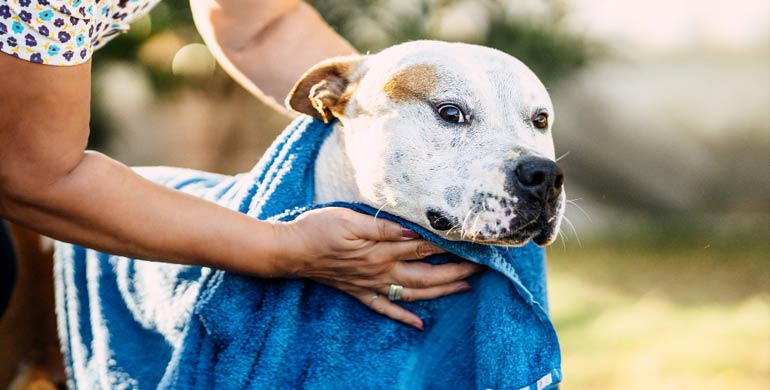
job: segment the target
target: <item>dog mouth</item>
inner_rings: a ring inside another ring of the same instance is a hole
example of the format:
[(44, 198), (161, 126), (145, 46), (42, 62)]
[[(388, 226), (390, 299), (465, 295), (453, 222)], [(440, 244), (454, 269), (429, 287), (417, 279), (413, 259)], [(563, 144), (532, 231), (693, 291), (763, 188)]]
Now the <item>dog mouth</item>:
[(472, 208), (462, 219), (438, 208), (429, 209), (425, 215), (431, 228), (442, 233), (448, 239), (458, 241), (468, 241), (493, 245), (510, 246), (522, 246), (532, 241), (539, 246), (546, 246), (552, 243), (559, 225), (560, 217), (558, 212), (561, 206), (559, 202), (539, 205), (529, 204), (522, 204), (515, 207), (516, 201), (509, 201), (507, 206), (499, 209), (486, 209)]

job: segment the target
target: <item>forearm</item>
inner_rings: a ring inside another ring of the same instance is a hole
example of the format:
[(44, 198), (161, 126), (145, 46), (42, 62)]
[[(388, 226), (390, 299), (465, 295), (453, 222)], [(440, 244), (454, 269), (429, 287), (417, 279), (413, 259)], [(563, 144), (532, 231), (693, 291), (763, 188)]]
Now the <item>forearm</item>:
[(111, 253), (146, 259), (209, 266), (259, 276), (270, 276), (276, 273), (274, 263), (281, 252), (277, 246), (279, 242), (273, 226), (192, 196), (160, 186), (145, 179), (127, 167), (98, 153), (85, 153), (83, 158), (71, 172), (46, 183), (39, 183), (25, 196), (4, 197), (3, 212), (8, 219), (60, 240), (71, 242)]
[(354, 54), (356, 50), (332, 29), (311, 6), (297, 0), (256, 0), (246, 1), (224, 0), (190, 0), (191, 7), (197, 28), (206, 43), (221, 65), (232, 77), (253, 94), (274, 99), (281, 104), (294, 84), (304, 72), (317, 62), (329, 57)]

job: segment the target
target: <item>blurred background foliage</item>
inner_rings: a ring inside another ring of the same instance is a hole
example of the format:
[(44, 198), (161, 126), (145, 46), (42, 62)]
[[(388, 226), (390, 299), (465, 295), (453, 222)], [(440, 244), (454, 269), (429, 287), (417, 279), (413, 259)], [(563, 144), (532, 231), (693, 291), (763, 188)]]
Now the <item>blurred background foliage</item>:
[[(647, 1), (551, 0), (313, 0), (321, 15), (361, 52), (375, 52), (392, 44), (415, 39), (437, 39), (484, 44), (510, 53), (528, 64), (543, 80), (552, 95), (558, 118), (554, 132), (560, 161), (567, 174), (567, 193), (571, 201), (561, 239), (548, 249), (553, 316), (563, 344), (565, 389), (770, 389), (770, 8), (766, 0)], [(197, 35), (186, 0), (164, 0), (146, 17), (95, 55), (91, 146), (132, 165), (175, 165), (233, 174), (250, 168), (290, 117), (244, 93), (216, 64)]]

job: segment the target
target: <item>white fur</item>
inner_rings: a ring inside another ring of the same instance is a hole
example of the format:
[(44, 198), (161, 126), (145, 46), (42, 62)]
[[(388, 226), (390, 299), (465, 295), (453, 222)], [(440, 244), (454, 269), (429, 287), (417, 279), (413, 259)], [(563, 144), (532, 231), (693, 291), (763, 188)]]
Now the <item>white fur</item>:
[[(341, 200), (362, 202), (413, 221), (431, 230), (426, 214), (427, 208), (438, 207), (456, 217), (462, 224), (455, 229), (436, 232), (456, 241), (478, 239), (499, 244), (518, 245), (525, 243), (498, 239), (500, 221), (507, 223), (517, 218), (518, 199), (504, 190), (504, 164), (524, 154), (554, 159), (554, 149), (551, 132), (554, 114), (552, 104), (546, 89), (531, 70), (518, 60), (497, 50), (473, 45), (427, 41), (418, 41), (395, 46), (377, 54), (363, 57), (351, 78), (357, 87), (333, 133), (321, 149), (316, 167), (316, 202)], [(415, 101), (395, 102), (383, 93), (383, 87), (394, 74), (415, 64), (429, 64), (438, 71), (439, 79), (430, 102), (458, 102), (468, 108), (471, 119), (467, 125), (443, 123), (429, 102)], [(539, 108), (549, 113), (551, 125), (544, 130), (532, 126), (531, 118)], [(494, 194), (487, 211), (473, 206), (473, 195), (479, 192)], [(557, 233), (564, 207), (564, 194), (562, 190), (556, 215), (553, 221), (552, 241)], [(507, 207), (501, 207), (499, 199), (506, 199)]]

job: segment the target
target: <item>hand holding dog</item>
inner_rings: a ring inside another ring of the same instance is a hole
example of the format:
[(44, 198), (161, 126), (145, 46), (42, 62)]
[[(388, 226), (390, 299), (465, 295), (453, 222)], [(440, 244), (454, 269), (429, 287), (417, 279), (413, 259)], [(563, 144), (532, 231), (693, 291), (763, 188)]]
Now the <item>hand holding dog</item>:
[(352, 296), (381, 314), (419, 329), (423, 328), (422, 319), (386, 298), (390, 284), (404, 285), (401, 300), (409, 301), (429, 299), (469, 290), (471, 286), (462, 279), (482, 270), (482, 266), (469, 262), (434, 265), (412, 260), (417, 260), (445, 251), (424, 240), (414, 238), (414, 232), (404, 229), (396, 223), (361, 214), (342, 208), (317, 209), (304, 214), (292, 222), (276, 225), (278, 236), (292, 241), (279, 247), (290, 248), (283, 261), (276, 265), (282, 275), (312, 279), (320, 283), (336, 288)]

